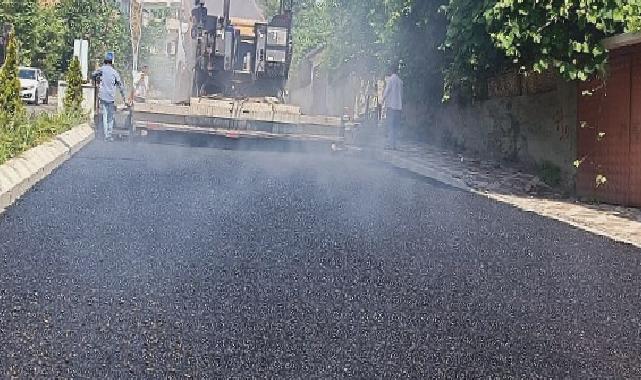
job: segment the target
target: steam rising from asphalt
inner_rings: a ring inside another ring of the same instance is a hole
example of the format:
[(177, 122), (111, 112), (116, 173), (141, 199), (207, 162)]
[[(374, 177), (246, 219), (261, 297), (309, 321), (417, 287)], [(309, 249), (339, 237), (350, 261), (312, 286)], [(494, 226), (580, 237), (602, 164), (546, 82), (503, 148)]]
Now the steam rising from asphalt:
[[(192, 88), (194, 77), (196, 42), (191, 36), (192, 32), (190, 28), (183, 28), (179, 33), (175, 61), (175, 75), (171, 76), (163, 72), (158, 68), (151, 67), (152, 75), (151, 84), (163, 82), (170, 83), (167, 87), (151, 97), (161, 101), (168, 100), (177, 103), (185, 103), (189, 102), (193, 92)], [(294, 152), (328, 153), (331, 149), (331, 143), (320, 143), (272, 142), (259, 142), (248, 140), (232, 140), (222, 141), (222, 139), (199, 135), (188, 136), (179, 134), (173, 134), (165, 133), (162, 139), (154, 140), (163, 143), (171, 142), (194, 146), (204, 146), (222, 148), (233, 148), (253, 150), (260, 149)], [(231, 11), (232, 16), (265, 19), (255, 0), (234, 0)], [(191, 15), (194, 5), (194, 0), (183, 0), (181, 6), (179, 15), (184, 22)], [(223, 0), (206, 0), (209, 15), (217, 15), (222, 12)], [(303, 112), (309, 114), (329, 114), (340, 115), (342, 111), (342, 106), (334, 106), (332, 111), (322, 112)], [(295, 97), (292, 104), (300, 105)], [(349, 93), (348, 97), (354, 95)]]
[[(194, 77), (196, 43), (191, 36), (191, 28), (186, 28), (182, 29), (182, 24), (179, 33), (177, 47), (174, 90), (174, 96), (172, 100), (175, 102), (181, 102), (188, 101), (192, 92), (192, 85)], [(193, 0), (183, 0), (180, 14), (181, 20), (190, 19), (193, 6)]]
[[(179, 32), (176, 55), (176, 62), (174, 84), (172, 91), (173, 96), (171, 100), (175, 102), (187, 102), (192, 94), (192, 85), (195, 73), (194, 72), (195, 62), (196, 41), (192, 39), (192, 32), (191, 28), (183, 28)], [(264, 21), (264, 15), (255, 0), (246, 0), (242, 1), (232, 1), (231, 16)], [(223, 0), (205, 0), (205, 6), (207, 7), (209, 15), (222, 16)], [(185, 22), (190, 18), (194, 4), (194, 0), (183, 0), (180, 12), (181, 19)]]

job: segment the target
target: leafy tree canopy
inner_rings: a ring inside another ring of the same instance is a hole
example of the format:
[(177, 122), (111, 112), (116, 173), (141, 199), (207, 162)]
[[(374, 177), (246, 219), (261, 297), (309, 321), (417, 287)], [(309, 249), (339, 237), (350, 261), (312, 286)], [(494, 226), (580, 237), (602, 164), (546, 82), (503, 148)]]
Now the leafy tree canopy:
[(126, 68), (131, 56), (128, 22), (120, 13), (117, 3), (112, 0), (61, 0), (56, 6), (42, 7), (37, 0), (0, 0), (0, 24), (11, 23), (14, 27), (18, 45), (20, 50), (20, 64), (40, 67), (52, 80), (60, 79), (70, 65), (73, 53), (73, 39), (88, 39), (90, 43), (90, 61), (95, 62), (100, 61), (106, 51), (115, 51), (117, 59), (116, 63), (122, 69)]
[[(328, 66), (335, 67), (362, 63), (364, 59), (373, 63), (373, 68), (380, 71), (392, 62), (401, 62), (404, 74), (413, 78), (408, 85), (420, 94), (433, 95), (436, 85), (445, 85), (446, 97), (452, 88), (459, 87), (473, 89), (479, 80), (505, 70), (540, 71), (553, 70), (568, 79), (585, 80), (605, 68), (607, 53), (601, 44), (603, 38), (621, 33), (641, 30), (641, 0), (371, 0), (366, 2), (355, 0), (296, 0), (294, 33), (296, 61), (316, 47), (324, 46)], [(275, 12), (279, 0), (262, 0), (267, 12)]]

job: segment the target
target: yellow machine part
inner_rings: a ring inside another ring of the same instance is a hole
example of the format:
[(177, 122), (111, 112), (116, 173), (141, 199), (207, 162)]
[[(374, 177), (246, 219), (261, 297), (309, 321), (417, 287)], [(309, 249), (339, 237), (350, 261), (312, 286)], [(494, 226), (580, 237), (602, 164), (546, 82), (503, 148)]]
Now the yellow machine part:
[(241, 37), (251, 37), (251, 38), (255, 37), (255, 25), (260, 21), (233, 17), (231, 16), (230, 21), (234, 28), (239, 30)]

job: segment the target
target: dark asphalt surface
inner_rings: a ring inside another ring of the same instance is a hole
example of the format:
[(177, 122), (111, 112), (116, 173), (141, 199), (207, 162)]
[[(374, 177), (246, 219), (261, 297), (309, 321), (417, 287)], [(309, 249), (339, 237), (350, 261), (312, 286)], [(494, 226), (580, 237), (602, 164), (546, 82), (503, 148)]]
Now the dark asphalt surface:
[(447, 188), (380, 164), (343, 156), (192, 148), (173, 146), (94, 143), (44, 181), (0, 218), (0, 377), (153, 378), (403, 378), (456, 377), (639, 378), (641, 374), (641, 251), (482, 198)]

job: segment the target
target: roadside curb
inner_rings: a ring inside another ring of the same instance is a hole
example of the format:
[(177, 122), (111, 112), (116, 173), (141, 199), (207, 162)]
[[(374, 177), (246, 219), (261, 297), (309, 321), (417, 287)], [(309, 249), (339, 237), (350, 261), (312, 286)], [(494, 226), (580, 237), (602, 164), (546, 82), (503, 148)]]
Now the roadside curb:
[(94, 129), (87, 124), (83, 124), (56, 136), (50, 141), (30, 149), (18, 156), (0, 165), (0, 213), (10, 206), (36, 184), (50, 174), (58, 167), (81, 149), (95, 137)]
[[(498, 194), (487, 193), (474, 190), (473, 192), (477, 194), (501, 203), (507, 204), (525, 212), (532, 213), (569, 225), (578, 229), (622, 243), (641, 248), (641, 226), (626, 229), (619, 227), (619, 232), (613, 232), (608, 230), (614, 225), (622, 223), (622, 218), (610, 215), (599, 215), (599, 211), (588, 210), (578, 205), (574, 206), (574, 210), (563, 212), (557, 212), (564, 207), (567, 209), (567, 205), (553, 201), (535, 199), (531, 200), (526, 200), (513, 196)], [(560, 208), (554, 209), (555, 204)], [(627, 224), (624, 220), (623, 224)]]
[(385, 152), (373, 155), (377, 160), (387, 163), (395, 167), (407, 170), (416, 174), (436, 181), (460, 190), (479, 195), (497, 202), (512, 206), (520, 210), (555, 220), (581, 230), (641, 249), (641, 222), (630, 221), (625, 218), (591, 209), (584, 205), (550, 199), (501, 194), (475, 189), (463, 181), (439, 172), (438, 168), (432, 167), (418, 160), (405, 157), (396, 152)]
[(446, 185), (465, 191), (473, 192), (473, 189), (467, 185), (464, 181), (441, 174), (436, 170), (420, 163), (414, 160), (402, 157), (392, 152), (385, 152), (378, 158), (381, 160), (399, 168), (408, 170), (416, 174), (433, 179)]

